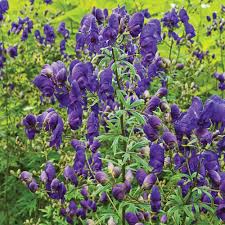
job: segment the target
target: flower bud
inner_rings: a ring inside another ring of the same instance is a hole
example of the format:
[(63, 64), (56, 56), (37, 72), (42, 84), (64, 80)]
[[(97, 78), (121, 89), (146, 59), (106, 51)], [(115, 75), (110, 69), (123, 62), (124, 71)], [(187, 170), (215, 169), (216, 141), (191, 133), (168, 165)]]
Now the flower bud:
[(166, 87), (162, 87), (157, 91), (156, 96), (159, 96), (157, 97), (161, 98), (167, 95), (168, 93), (168, 89)]
[(107, 192), (102, 192), (99, 200), (101, 203), (107, 203), (108, 201), (108, 197), (106, 193)]
[(29, 183), (28, 188), (29, 188), (31, 192), (36, 192), (38, 188), (38, 184), (37, 183), (34, 179)]
[(150, 124), (153, 129), (158, 129), (161, 125), (161, 120), (156, 116), (153, 115), (149, 116), (148, 120), (148, 124)]
[(170, 132), (168, 131), (167, 131), (163, 133), (162, 138), (163, 140), (166, 144), (167, 145), (170, 147), (173, 147), (177, 142), (176, 136)]
[(108, 181), (108, 176), (106, 175), (107, 174), (101, 171), (99, 171), (95, 173), (95, 177), (98, 182), (102, 184), (106, 184)]
[(32, 182), (32, 174), (31, 173), (27, 171), (23, 171), (20, 175), (19, 177), (20, 179), (28, 184), (28, 183)]
[(162, 215), (161, 219), (160, 217), (160, 222), (165, 224), (167, 221), (167, 217), (164, 213), (164, 215)]
[(84, 186), (83, 186), (80, 192), (85, 199), (89, 198), (88, 197), (88, 186), (86, 185)]
[(142, 187), (144, 189), (151, 189), (152, 187), (155, 183), (157, 179), (158, 178), (154, 175), (156, 174), (150, 174), (146, 176), (143, 182)]
[(121, 169), (118, 167), (114, 167), (112, 171), (112, 175), (114, 178), (118, 178), (119, 177), (121, 173)]
[(180, 63), (179, 62), (176, 66), (176, 69), (181, 70), (184, 68), (184, 64)]
[(113, 217), (109, 217), (111, 218), (108, 220), (108, 225), (117, 225), (115, 221), (114, 222)]
[(95, 222), (93, 220), (89, 219), (87, 219), (87, 225), (95, 225)]
[(139, 222), (138, 217), (136, 216), (137, 215), (131, 212), (127, 212), (126, 214), (125, 212), (125, 218), (128, 224), (130, 225), (134, 225)]
[(122, 201), (125, 197), (126, 192), (126, 188), (125, 184), (121, 183), (123, 184), (118, 184), (114, 185), (112, 189), (112, 193), (113, 197), (119, 201)]
[(125, 179), (131, 183), (133, 181), (134, 177), (132, 171), (129, 169), (126, 174), (125, 177)]
[(136, 178), (139, 185), (142, 186), (143, 183), (145, 178), (147, 175), (145, 171), (143, 170), (145, 169), (138, 169), (136, 173)]

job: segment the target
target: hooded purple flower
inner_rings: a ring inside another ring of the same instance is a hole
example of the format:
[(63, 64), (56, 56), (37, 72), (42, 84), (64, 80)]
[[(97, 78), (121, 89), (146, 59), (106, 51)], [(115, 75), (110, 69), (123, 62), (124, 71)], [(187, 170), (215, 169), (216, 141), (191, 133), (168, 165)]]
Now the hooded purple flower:
[(225, 221), (225, 204), (220, 204), (217, 209), (216, 212), (217, 217), (223, 221)]
[(183, 22), (181, 23), (185, 23), (188, 22), (189, 18), (189, 17), (185, 9), (183, 7), (179, 12), (179, 16), (181, 21)]
[(17, 50), (17, 46), (13, 46), (15, 47), (9, 47), (7, 50), (8, 53), (11, 58), (14, 58), (18, 55)]
[(54, 90), (54, 85), (52, 81), (47, 77), (43, 75), (39, 75), (37, 76), (36, 76), (33, 82), (36, 87), (41, 91), (44, 96), (49, 97), (53, 96)]
[(128, 213), (125, 213), (125, 218), (126, 220), (129, 225), (134, 225), (138, 223), (139, 221), (139, 220), (135, 213), (130, 212), (126, 212)]
[(98, 94), (100, 99), (107, 104), (112, 101), (113, 101), (114, 95), (114, 90), (112, 86), (112, 78), (113, 74), (111, 69), (108, 68), (104, 70), (100, 73), (100, 84)]
[(69, 81), (72, 83), (75, 79), (78, 84), (81, 91), (85, 90), (90, 88), (89, 79), (90, 76), (93, 76), (93, 67), (91, 63), (80, 63), (82, 62), (78, 63), (73, 67), (71, 77), (70, 75)]
[(144, 169), (138, 169), (136, 172), (136, 178), (139, 185), (142, 186), (144, 181), (147, 176), (147, 174)]
[(103, 39), (106, 43), (108, 45), (112, 45), (116, 40), (118, 34), (119, 28), (119, 19), (117, 14), (113, 13), (110, 17), (108, 21), (108, 25), (103, 31)]
[(122, 201), (124, 199), (127, 192), (127, 188), (125, 184), (123, 183), (119, 184), (117, 184), (113, 186), (112, 191), (112, 193), (113, 197), (119, 201)]
[(45, 25), (44, 26), (44, 31), (46, 44), (53, 44), (55, 41), (55, 37), (54, 28), (51, 26), (47, 24)]
[(65, 39), (69, 38), (69, 31), (70, 30), (66, 29), (65, 22), (62, 22), (59, 24), (58, 31)]
[(82, 110), (83, 101), (81, 97), (81, 94), (80, 89), (78, 83), (74, 80), (71, 85), (72, 87), (69, 96), (70, 101), (68, 109), (68, 121), (70, 126), (72, 130), (76, 130), (77, 129), (81, 126), (82, 122), (83, 108)]
[(137, 37), (141, 32), (144, 22), (144, 17), (143, 13), (139, 12), (134, 14), (133, 14), (129, 21), (128, 26), (130, 33), (132, 37)]
[(153, 185), (154, 185), (157, 180), (157, 178), (155, 174), (150, 174), (146, 176), (143, 182), (142, 187), (145, 189), (151, 189)]
[(30, 114), (26, 116), (23, 120), (23, 126), (25, 126), (25, 132), (29, 140), (30, 139), (34, 139), (36, 132), (36, 117), (34, 115)]
[(171, 29), (177, 27), (178, 27), (178, 25), (179, 19), (176, 11), (174, 7), (170, 12), (165, 13), (165, 14), (162, 20), (164, 26), (165, 26)]
[(145, 111), (146, 111), (146, 113), (152, 114), (153, 110), (154, 112), (160, 104), (161, 101), (159, 97), (155, 96), (153, 96), (148, 103), (147, 108)]
[(75, 173), (74, 169), (72, 167), (68, 166), (66, 166), (64, 170), (64, 177), (76, 186), (78, 185), (78, 181), (76, 176)]
[(171, 115), (173, 122), (175, 121), (180, 117), (181, 113), (179, 108), (176, 104), (172, 104), (171, 107)]
[(164, 164), (164, 148), (159, 145), (160, 144), (153, 144), (155, 143), (151, 144), (150, 149), (150, 159), (149, 163), (152, 168), (153, 166), (153, 171), (159, 173), (162, 171)]
[(64, 130), (64, 125), (61, 117), (53, 110), (49, 110), (46, 116), (44, 116), (44, 121), (43, 125), (44, 125), (46, 131), (50, 131), (52, 133), (50, 141), (50, 147), (55, 147), (58, 149), (60, 145), (62, 142), (62, 134)]
[(98, 114), (97, 114), (93, 111), (92, 111), (88, 118), (87, 123), (87, 134), (86, 136), (90, 144), (92, 144), (94, 140), (94, 137), (97, 137), (99, 134), (99, 123)]
[(170, 147), (173, 147), (177, 142), (176, 136), (172, 133), (168, 131), (167, 131), (163, 133), (162, 138), (163, 140), (166, 144), (167, 145)]
[(75, 139), (73, 140), (72, 140), (71, 144), (75, 150), (76, 152), (76, 154), (74, 160), (74, 164), (73, 166), (74, 170), (77, 174), (78, 175), (83, 175), (81, 174), (85, 175), (85, 173), (86, 173), (84, 169), (86, 162), (85, 150), (86, 148), (84, 143), (79, 141)]
[(159, 189), (155, 184), (152, 188), (151, 196), (150, 198), (150, 202), (151, 208), (153, 212), (158, 212), (160, 210), (161, 206), (161, 196), (159, 190)]
[(95, 16), (98, 23), (101, 24), (104, 22), (105, 18), (105, 16), (103, 10), (102, 10), (98, 8), (93, 7), (92, 14)]
[(107, 174), (102, 171), (97, 171), (95, 174), (95, 179), (100, 183), (104, 185), (105, 184), (108, 182), (108, 176), (106, 175)]
[(192, 101), (192, 104), (187, 111), (187, 112), (182, 115), (175, 123), (175, 130), (177, 135), (181, 136), (185, 135), (190, 136), (193, 130), (198, 127), (198, 121), (201, 113), (203, 109), (203, 106), (201, 101), (200, 98), (196, 97), (194, 97)]
[(141, 32), (140, 38), (141, 54), (143, 58), (142, 63), (143, 61), (144, 66), (146, 66), (150, 64), (153, 60), (157, 51), (157, 44), (160, 40), (161, 42), (161, 28), (160, 23), (158, 20), (154, 19), (144, 26)]
[(0, 3), (0, 14), (2, 14), (6, 13), (9, 8), (8, 0), (1, 0)]
[(145, 134), (150, 141), (154, 141), (158, 139), (159, 137), (159, 135), (157, 129), (154, 129), (150, 124), (146, 124), (143, 126), (143, 130)]

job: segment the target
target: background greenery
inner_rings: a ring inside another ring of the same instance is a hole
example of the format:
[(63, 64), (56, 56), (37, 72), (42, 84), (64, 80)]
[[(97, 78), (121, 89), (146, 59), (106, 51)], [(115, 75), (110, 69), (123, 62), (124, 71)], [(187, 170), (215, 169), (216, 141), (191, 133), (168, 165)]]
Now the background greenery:
[[(130, 13), (143, 9), (148, 8), (152, 17), (161, 18), (175, 3), (179, 7), (185, 7), (188, 11), (191, 23), (193, 24), (197, 32), (194, 47), (199, 48), (204, 51), (209, 50), (210, 54), (215, 54), (216, 58), (213, 61), (211, 58), (202, 62), (192, 60), (192, 50), (187, 48), (183, 48), (180, 53), (179, 62), (187, 62), (185, 69), (179, 73), (174, 75), (172, 70), (170, 71), (169, 82), (170, 87), (169, 100), (179, 103), (184, 109), (190, 102), (193, 95), (200, 95), (205, 98), (214, 93), (221, 94), (216, 87), (216, 81), (212, 79), (212, 75), (216, 70), (221, 71), (221, 60), (220, 49), (215, 44), (218, 39), (218, 35), (216, 34), (210, 37), (206, 37), (206, 30), (207, 24), (206, 15), (211, 15), (213, 11), (220, 11), (222, 0), (209, 1), (191, 0), (187, 1), (175, 0), (117, 0), (97, 0), (93, 1), (89, 0), (53, 0), (53, 4), (47, 5), (41, 0), (35, 0), (34, 6), (31, 6), (29, 0), (9, 0), (9, 5), (10, 9), (6, 15), (6, 19), (0, 26), (0, 42), (3, 41), (6, 46), (18, 45), (18, 57), (14, 59), (8, 58), (4, 68), (0, 73), (0, 80), (1, 84), (0, 91), (0, 160), (0, 224), (6, 225), (27, 224), (64, 224), (65, 222), (59, 218), (54, 203), (50, 206), (41, 194), (36, 195), (28, 191), (26, 187), (18, 180), (18, 175), (20, 171), (25, 170), (33, 171), (34, 175), (39, 172), (34, 169), (42, 167), (46, 160), (50, 159), (56, 162), (61, 161), (71, 160), (69, 153), (65, 154), (66, 150), (69, 146), (65, 145), (60, 155), (58, 153), (50, 151), (44, 144), (45, 135), (43, 135), (31, 142), (27, 140), (20, 120), (31, 111), (35, 114), (40, 112), (47, 108), (48, 102), (41, 104), (39, 100), (39, 93), (34, 87), (31, 80), (37, 75), (44, 64), (52, 62), (56, 60), (61, 60), (69, 65), (69, 60), (62, 59), (59, 50), (59, 44), (62, 37), (57, 36), (56, 43), (52, 46), (40, 46), (36, 41), (33, 34), (36, 29), (42, 30), (44, 24), (48, 23), (54, 26), (56, 30), (60, 22), (64, 21), (72, 36), (67, 44), (67, 53), (72, 55), (72, 59), (74, 58), (75, 34), (78, 28), (80, 21), (84, 15), (90, 12), (93, 6), (100, 8), (107, 8), (110, 10), (118, 6), (125, 5)], [(12, 34), (9, 37), (7, 33), (11, 26), (11, 22), (17, 21), (18, 17), (23, 18), (27, 16), (34, 22), (34, 28), (27, 41), (23, 42), (20, 41), (20, 36)], [(164, 57), (168, 57), (170, 43), (159, 46), (160, 54)], [(176, 58), (178, 48), (175, 46), (172, 50), (172, 58)], [(153, 94), (157, 84), (153, 83), (151, 90)], [(12, 82), (14, 85), (14, 90), (9, 89)]]

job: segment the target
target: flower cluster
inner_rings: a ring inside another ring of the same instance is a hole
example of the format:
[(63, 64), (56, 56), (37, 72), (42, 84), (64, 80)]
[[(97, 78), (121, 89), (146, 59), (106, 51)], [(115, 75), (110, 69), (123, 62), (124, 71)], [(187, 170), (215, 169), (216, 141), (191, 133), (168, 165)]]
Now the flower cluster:
[[(49, 197), (60, 202), (60, 214), (72, 225), (75, 219), (84, 220), (91, 216), (91, 212), (96, 212), (98, 207), (107, 204), (115, 209), (124, 203), (130, 203), (134, 201), (137, 205), (135, 212), (122, 206), (122, 218), (117, 218), (120, 224), (125, 224), (125, 219), (129, 225), (143, 224), (149, 221), (159, 221), (165, 224), (168, 219), (166, 214), (169, 191), (165, 188), (162, 193), (164, 176), (169, 170), (180, 175), (176, 184), (188, 206), (194, 204), (193, 193), (195, 189), (207, 187), (214, 200), (210, 200), (203, 191), (198, 199), (200, 203), (214, 203), (217, 208), (217, 216), (224, 221), (224, 186), (221, 160), (225, 146), (224, 134), (225, 120), (225, 101), (217, 96), (211, 96), (204, 105), (199, 97), (194, 97), (191, 106), (183, 113), (176, 104), (169, 105), (166, 100), (168, 93), (167, 82), (162, 75), (166, 72), (165, 60), (158, 54), (158, 45), (162, 40), (161, 24), (168, 29), (168, 36), (180, 43), (183, 38), (192, 43), (195, 31), (189, 20), (186, 10), (182, 8), (179, 12), (174, 8), (165, 14), (162, 20), (150, 18), (150, 14), (145, 10), (129, 15), (125, 7), (117, 7), (110, 16), (107, 9), (93, 8), (92, 13), (84, 16), (80, 24), (79, 31), (76, 36), (76, 51), (78, 59), (71, 61), (68, 70), (64, 63), (60, 61), (45, 65), (33, 82), (42, 94), (42, 100), (49, 99), (58, 101), (60, 107), (67, 110), (67, 121), (70, 128), (68, 132), (81, 128), (83, 137), (71, 140), (72, 147), (75, 151), (73, 165), (63, 164), (63, 176), (56, 176), (56, 170), (52, 163), (48, 162), (41, 174), (40, 178)], [(33, 139), (38, 132), (42, 129), (51, 133), (50, 147), (60, 147), (64, 130), (63, 120), (55, 110), (50, 109), (37, 116), (30, 114), (23, 119), (23, 125), (28, 138)], [(44, 31), (46, 38), (41, 37), (40, 32), (36, 31), (35, 36), (41, 44), (54, 43), (55, 37), (53, 28), (45, 24)], [(69, 36), (69, 31), (65, 28), (65, 23), (61, 23), (57, 31), (64, 37), (60, 50), (64, 54), (66, 40)], [(162, 84), (154, 96), (150, 96), (149, 87), (155, 77), (160, 77)], [(38, 185), (30, 187), (32, 175), (23, 171), (20, 177), (32, 191), (37, 189)], [(80, 192), (83, 197), (67, 197), (67, 193), (71, 190), (71, 186)], [(180, 27), (181, 22), (184, 26), (186, 34), (180, 37), (175, 33), (175, 29)], [(201, 60), (203, 53), (197, 51), (195, 56)], [(114, 218), (110, 218), (107, 224), (116, 224)], [(205, 213), (207, 209), (200, 205), (198, 209)], [(184, 65), (179, 63), (176, 69), (183, 69)], [(114, 151), (109, 153), (110, 145)], [(108, 162), (108, 171), (104, 166)]]
[(1, 1), (0, 2), (0, 20), (1, 22), (4, 18), (4, 14), (8, 11), (9, 7), (8, 0), (3, 0)]
[(217, 72), (215, 74), (214, 72), (214, 77), (219, 81), (218, 88), (223, 91), (224, 89), (225, 91), (225, 73), (221, 73), (221, 74)]
[(48, 110), (41, 114), (37, 116), (30, 114), (26, 116), (23, 120), (23, 125), (25, 129), (26, 134), (29, 139), (34, 139), (36, 133), (40, 131), (40, 129), (43, 129), (51, 133), (50, 146), (51, 147), (55, 146), (53, 147), (59, 148), (60, 145), (62, 141), (62, 135), (64, 128), (63, 121), (59, 115), (53, 110), (55, 109), (48, 109)]
[(55, 37), (54, 28), (48, 24), (45, 24), (43, 28), (44, 33), (45, 37), (41, 36), (41, 34), (39, 30), (36, 30), (35, 33), (35, 37), (37, 41), (41, 44), (47, 45), (48, 44), (53, 44), (55, 41)]
[(207, 25), (207, 36), (209, 36), (213, 33), (212, 32), (218, 31), (222, 34), (225, 28), (225, 22), (223, 18), (218, 16), (216, 12), (215, 11), (212, 15), (212, 17), (208, 16), (206, 18), (208, 22), (212, 22), (211, 23), (208, 27)]
[(28, 17), (27, 17), (23, 19), (21, 18), (19, 18), (17, 24), (16, 22), (12, 22), (11, 27), (11, 28), (8, 32), (8, 34), (13, 33), (17, 34), (18, 36), (22, 31), (21, 40), (23, 41), (27, 40), (29, 33), (31, 33), (31, 32), (33, 28), (33, 21)]
[[(178, 13), (174, 7), (170, 12), (165, 13), (165, 14), (162, 20), (163, 25), (168, 28), (168, 36), (170, 37), (178, 43), (178, 44), (181, 43), (184, 38), (193, 42), (192, 38), (196, 36), (195, 31), (193, 25), (189, 23), (189, 17), (185, 9), (183, 7)], [(179, 26), (180, 21), (184, 25), (185, 31), (185, 36), (179, 36), (175, 31), (176, 28), (179, 28), (180, 24)]]

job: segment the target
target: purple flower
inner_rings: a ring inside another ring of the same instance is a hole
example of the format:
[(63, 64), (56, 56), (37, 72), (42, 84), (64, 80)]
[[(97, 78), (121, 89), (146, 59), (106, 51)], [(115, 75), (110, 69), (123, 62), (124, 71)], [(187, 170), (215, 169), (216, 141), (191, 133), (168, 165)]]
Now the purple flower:
[(22, 124), (23, 122), (23, 126), (25, 126), (25, 132), (29, 140), (30, 139), (34, 139), (36, 132), (36, 117), (34, 115), (30, 114), (28, 115), (24, 118)]
[(134, 225), (138, 223), (139, 222), (138, 218), (135, 213), (130, 212), (126, 212), (125, 214), (125, 218), (128, 224), (130, 225)]
[(152, 143), (150, 147), (150, 159), (149, 163), (152, 168), (153, 166), (153, 171), (159, 173), (162, 171), (164, 164), (164, 148), (162, 147), (158, 144), (156, 144)]
[(107, 68), (108, 69), (103, 70), (100, 75), (100, 84), (98, 94), (100, 99), (107, 104), (109, 104), (110, 101), (113, 101), (114, 97), (114, 90), (112, 86), (112, 76), (113, 74), (111, 69)]
[(117, 184), (113, 186), (112, 191), (112, 193), (113, 197), (119, 201), (121, 201), (125, 198), (126, 192), (126, 185), (123, 183), (119, 184)]
[(154, 112), (160, 104), (161, 101), (159, 97), (155, 96), (153, 96), (148, 103), (146, 111), (147, 113), (152, 114), (153, 110)]
[(27, 171), (23, 171), (20, 175), (19, 178), (26, 183), (28, 183), (32, 182), (32, 180), (33, 178), (31, 173)]
[(87, 199), (89, 194), (88, 193), (88, 186), (85, 185), (81, 190), (81, 193), (84, 198)]
[(147, 176), (147, 173), (143, 170), (145, 169), (138, 169), (136, 172), (136, 179), (139, 185), (142, 186), (144, 181)]
[(220, 204), (217, 209), (216, 212), (217, 217), (223, 221), (225, 221), (225, 204)]
[(166, 87), (162, 87), (157, 91), (156, 96), (159, 96), (157, 97), (161, 98), (167, 95), (168, 93), (168, 89)]
[(159, 136), (158, 133), (157, 129), (154, 129), (150, 124), (146, 124), (143, 126), (143, 130), (145, 134), (150, 141), (154, 141), (158, 139)]
[(87, 134), (86, 136), (90, 144), (92, 144), (94, 140), (94, 138), (98, 136), (99, 134), (99, 123), (98, 114), (97, 114), (93, 111), (92, 111), (88, 118), (87, 123)]
[(105, 17), (104, 13), (101, 9), (97, 8), (94, 7), (92, 11), (92, 14), (95, 16), (98, 23), (101, 24), (104, 22), (105, 18)]
[(147, 189), (151, 189), (152, 187), (155, 183), (157, 179), (156, 175), (154, 174), (150, 174), (146, 176), (143, 182), (142, 187), (142, 188)]
[(36, 87), (41, 91), (44, 96), (49, 97), (53, 96), (54, 90), (54, 85), (52, 81), (47, 77), (43, 75), (39, 75), (37, 76), (36, 76), (33, 82)]
[(70, 30), (66, 29), (65, 22), (62, 22), (59, 24), (58, 31), (65, 39), (69, 38), (69, 31)]
[(179, 13), (180, 21), (181, 19), (182, 23), (184, 23), (188, 22), (189, 18), (189, 16), (187, 14), (186, 10), (183, 8), (182, 8)]
[(30, 191), (34, 193), (35, 192), (38, 190), (38, 185), (35, 179), (34, 179), (29, 183), (28, 187), (30, 190)]
[(99, 171), (95, 173), (95, 177), (98, 182), (104, 185), (105, 184), (108, 182), (108, 176), (106, 175), (107, 174), (101, 171)]
[(82, 110), (83, 101), (81, 97), (81, 94), (80, 89), (78, 83), (74, 80), (71, 85), (72, 87), (69, 95), (70, 103), (68, 109), (68, 121), (70, 126), (72, 130), (76, 130), (77, 129), (81, 126), (82, 122), (83, 108)]
[(55, 37), (54, 28), (51, 26), (47, 24), (45, 25), (44, 26), (44, 31), (46, 44), (53, 44), (55, 41)]
[(139, 12), (134, 14), (133, 14), (129, 21), (128, 26), (130, 33), (132, 37), (137, 37), (141, 32), (144, 22), (144, 17), (143, 13)]
[(150, 198), (150, 202), (151, 208), (153, 212), (158, 212), (160, 210), (161, 206), (161, 196), (158, 188), (155, 184), (152, 188), (151, 196)]
[(171, 116), (173, 121), (175, 121), (180, 117), (181, 113), (179, 108), (176, 104), (172, 104), (171, 107)]
[(184, 135), (190, 136), (192, 131), (196, 128), (198, 127), (198, 121), (200, 117), (201, 113), (203, 109), (203, 106), (201, 101), (200, 98), (196, 97), (194, 97), (192, 101), (192, 105), (189, 108), (186, 113), (181, 116), (175, 123), (175, 126), (176, 134), (181, 136)]
[(192, 27), (194, 26), (187, 22), (184, 23), (185, 28), (186, 36), (190, 39), (196, 36), (194, 27)]
[(165, 214), (161, 216), (163, 217), (160, 218), (160, 222), (165, 224), (167, 221), (167, 215)]
[(66, 179), (67, 180), (68, 180), (74, 184), (74, 186), (77, 186), (78, 185), (78, 181), (76, 176), (75, 173), (74, 169), (72, 167), (68, 166), (66, 166), (64, 170), (64, 176)]
[(52, 4), (52, 0), (45, 0), (43, 1), (47, 4)]
[(167, 145), (170, 147), (173, 147), (177, 142), (176, 136), (172, 133), (168, 131), (167, 131), (163, 133), (162, 138), (163, 140), (166, 144)]
[(55, 147), (58, 149), (60, 145), (62, 142), (62, 134), (64, 130), (64, 125), (61, 117), (53, 110), (49, 110), (47, 114), (45, 115), (44, 116), (44, 121), (43, 125), (44, 125), (46, 131), (51, 131), (52, 135), (51, 136), (50, 143), (50, 147)]
[(18, 55), (17, 50), (17, 46), (13, 46), (15, 47), (9, 47), (7, 50), (8, 53), (11, 58), (14, 58)]
[(163, 25), (171, 29), (177, 27), (178, 27), (179, 18), (178, 18), (175, 8), (174, 8), (170, 11), (172, 12), (169, 12), (165, 13), (163, 20), (162, 18)]
[(75, 139), (73, 140), (72, 140), (71, 144), (75, 150), (76, 152), (76, 154), (74, 160), (74, 164), (73, 166), (74, 170), (77, 174), (78, 175), (83, 175), (81, 174), (85, 175), (85, 171), (84, 169), (86, 162), (85, 149), (85, 145), (84, 143), (79, 141)]
[(154, 129), (158, 129), (161, 125), (161, 120), (157, 117), (158, 116), (150, 115), (148, 119), (148, 124), (151, 125), (152, 128)]
[[(49, 163), (46, 163), (45, 168), (45, 170), (44, 170), (47, 177), (47, 180), (50, 182), (55, 178), (56, 174), (55, 168), (51, 162), (47, 162)], [(43, 174), (42, 177), (43, 179)]]
[(7, 0), (1, 0), (0, 3), (0, 14), (2, 14), (6, 13), (9, 8), (9, 5)]

